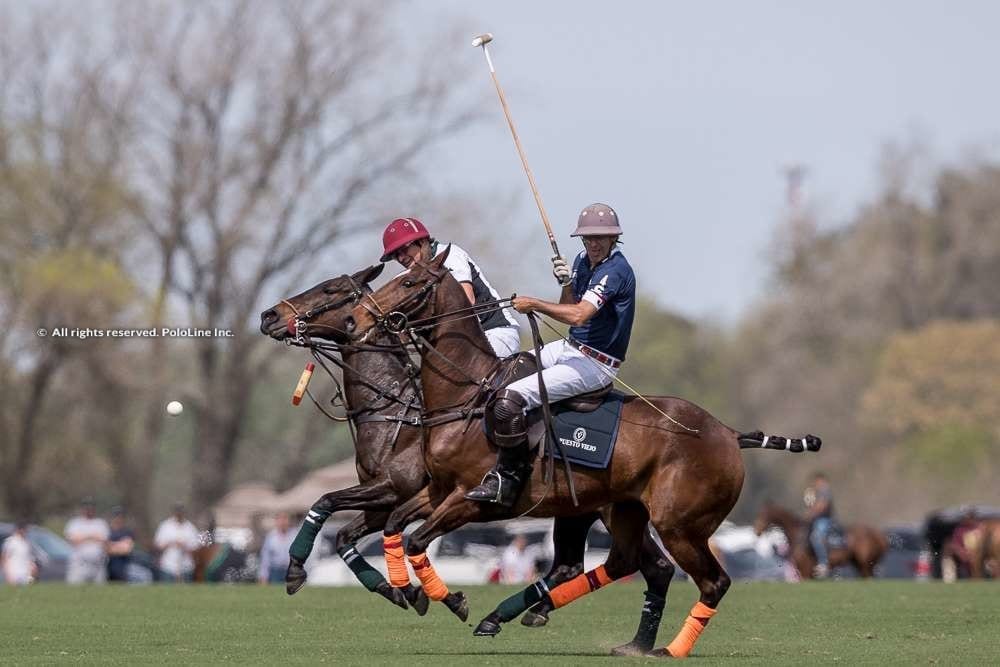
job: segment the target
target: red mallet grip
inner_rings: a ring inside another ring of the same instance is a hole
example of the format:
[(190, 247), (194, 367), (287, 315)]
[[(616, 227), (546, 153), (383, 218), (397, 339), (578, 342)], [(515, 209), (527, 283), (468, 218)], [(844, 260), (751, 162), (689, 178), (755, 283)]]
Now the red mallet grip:
[(314, 363), (310, 362), (306, 364), (306, 365), (300, 377), (292, 397), (292, 404), (296, 406), (300, 404), (303, 396), (306, 391), (315, 367)]

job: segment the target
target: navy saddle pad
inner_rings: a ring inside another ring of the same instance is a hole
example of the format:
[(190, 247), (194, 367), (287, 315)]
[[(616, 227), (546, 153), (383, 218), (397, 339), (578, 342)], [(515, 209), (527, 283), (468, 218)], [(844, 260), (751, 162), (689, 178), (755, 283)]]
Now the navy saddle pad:
[[(611, 459), (619, 427), (619, 420), (624, 399), (624, 394), (612, 391), (605, 398), (601, 406), (594, 411), (581, 413), (553, 405), (553, 423), (555, 435), (559, 440), (563, 451), (570, 462), (586, 467), (604, 469)], [(561, 458), (558, 447), (555, 452), (555, 458)]]

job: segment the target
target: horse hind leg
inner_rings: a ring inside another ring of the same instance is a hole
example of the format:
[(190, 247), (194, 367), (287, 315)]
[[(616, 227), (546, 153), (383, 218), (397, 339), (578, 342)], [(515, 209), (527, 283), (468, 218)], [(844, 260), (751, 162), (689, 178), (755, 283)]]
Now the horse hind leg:
[[(587, 536), (594, 522), (603, 515), (597, 513), (575, 517), (561, 517), (554, 519), (553, 537), (554, 549), (554, 558), (550, 570), (543, 580), (547, 582), (550, 588), (570, 580), (583, 572), (585, 547)], [(547, 624), (549, 614), (554, 608), (553, 604), (546, 594), (543, 598), (521, 617), (521, 624), (527, 627), (541, 627)], [(602, 514), (610, 516), (610, 511), (606, 509)]]
[[(547, 595), (551, 589), (579, 575), (583, 569), (583, 556), (587, 533), (598, 516), (597, 512), (573, 517), (559, 517), (554, 519), (553, 538), (555, 552), (552, 566), (547, 574), (534, 583), (502, 601), (492, 612), (482, 619), (472, 633), (476, 636), (494, 636), (500, 632), (502, 623), (510, 622), (524, 611), (521, 624), (530, 627), (542, 627), (548, 622), (548, 613), (553, 607)], [(531, 611), (526, 611), (531, 606)]]
[(732, 582), (708, 547), (708, 538), (688, 536), (671, 531), (661, 531), (660, 534), (666, 547), (679, 566), (693, 578), (700, 592), (700, 598), (691, 610), (678, 634), (667, 647), (653, 651), (651, 655), (682, 658), (688, 655), (711, 618), (715, 615), (717, 607)]
[[(614, 581), (635, 572), (639, 565), (639, 545), (641, 545), (642, 531), (648, 520), (648, 516), (644, 507), (635, 503), (621, 503), (613, 506), (611, 512), (612, 519), (609, 526), (613, 539), (611, 551), (605, 564), (570, 579), (550, 589), (545, 598), (553, 609), (561, 607)], [(495, 612), (482, 621), (477, 630), (480, 634), (489, 634), (480, 630), (493, 629), (490, 624), (496, 624), (496, 634), (499, 630), (498, 619)], [(538, 589), (540, 595), (543, 582), (539, 582)]]
[(623, 656), (635, 656), (644, 655), (653, 648), (661, 621), (669, 586), (675, 572), (675, 567), (654, 538), (649, 525), (644, 534), (639, 567), (647, 585), (644, 604), (635, 636), (629, 643), (612, 649), (612, 655)]

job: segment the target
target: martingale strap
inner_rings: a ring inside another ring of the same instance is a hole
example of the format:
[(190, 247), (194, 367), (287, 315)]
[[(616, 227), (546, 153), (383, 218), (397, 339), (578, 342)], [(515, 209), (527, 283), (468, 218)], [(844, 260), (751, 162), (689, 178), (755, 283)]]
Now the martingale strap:
[[(559, 440), (554, 434), (551, 411), (549, 404), (547, 391), (541, 370), (537, 373), (542, 412), (545, 425), (545, 437), (547, 441), (549, 454), (545, 476), (546, 480), (546, 488), (543, 498), (547, 495), (554, 478), (554, 456), (557, 448), (564, 465), (564, 470), (570, 494), (574, 507), (579, 505), (576, 494), (574, 481), (570, 464)], [(541, 349), (542, 341), (537, 323), (537, 319), (534, 313), (527, 314), (532, 334), (533, 343), (536, 359), (541, 360)]]

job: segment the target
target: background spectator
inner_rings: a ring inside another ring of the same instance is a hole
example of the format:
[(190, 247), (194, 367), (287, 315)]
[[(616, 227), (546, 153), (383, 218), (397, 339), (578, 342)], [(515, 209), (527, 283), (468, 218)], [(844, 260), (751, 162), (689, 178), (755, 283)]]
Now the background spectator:
[(502, 554), (500, 564), (500, 583), (523, 583), (533, 581), (536, 577), (536, 555), (533, 550), (527, 546), (527, 538), (523, 535), (517, 535)]
[(26, 585), (32, 583), (37, 573), (37, 565), (34, 560), (31, 546), (26, 536), (27, 528), (27, 522), (21, 521), (16, 524), (14, 532), (3, 542), (2, 550), (0, 550), (0, 566), (3, 572), (4, 581), (11, 585)]
[(259, 582), (264, 583), (283, 583), (288, 559), (289, 549), (296, 533), (290, 529), (290, 522), (288, 513), (280, 512), (275, 515), (274, 527), (266, 534), (260, 554)]
[(154, 538), (155, 547), (161, 552), (160, 561), (160, 568), (177, 581), (189, 580), (194, 568), (192, 553), (200, 544), (198, 532), (195, 526), (186, 518), (184, 505), (179, 503), (174, 506), (173, 514), (160, 523)]
[(96, 516), (96, 509), (93, 499), (87, 498), (81, 502), (79, 515), (71, 519), (67, 524), (64, 532), (67, 540), (72, 544), (72, 550), (67, 571), (67, 582), (72, 584), (89, 583), (104, 583), (107, 577), (106, 562), (106, 545), (109, 534), (109, 526), (105, 520)]
[(111, 512), (110, 531), (107, 548), (108, 560), (107, 564), (108, 580), (115, 582), (124, 582), (128, 580), (127, 573), (128, 565), (131, 560), (135, 537), (133, 532), (126, 524), (124, 510), (120, 507), (114, 507)]

